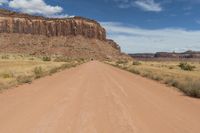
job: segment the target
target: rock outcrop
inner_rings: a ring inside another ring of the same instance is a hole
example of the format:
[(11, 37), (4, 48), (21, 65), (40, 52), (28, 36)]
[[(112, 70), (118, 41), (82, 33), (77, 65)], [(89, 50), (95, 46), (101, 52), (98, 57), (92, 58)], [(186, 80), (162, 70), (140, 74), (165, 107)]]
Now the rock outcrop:
[(26, 14), (13, 12), (6, 10), (0, 9), (0, 52), (22, 53), (31, 54), (35, 54), (39, 55), (44, 54), (63, 55), (68, 56), (73, 58), (75, 57), (88, 58), (105, 59), (130, 58), (129, 56), (121, 53), (120, 48), (114, 41), (106, 38), (106, 32), (104, 28), (96, 21), (85, 18), (80, 17), (66, 18), (47, 18), (39, 16), (34, 16)]
[(105, 40), (109, 43), (107, 44), (109, 44), (114, 48), (120, 51), (121, 51), (121, 49), (119, 45), (117, 43), (110, 39)]
[(88, 19), (80, 17), (67, 18), (63, 19), (46, 18), (44, 17), (33, 16), (25, 14), (21, 14), (4, 10), (0, 10), (0, 33), (14, 33), (40, 35), (45, 35), (49, 37), (56, 36), (64, 36), (75, 35), (73, 36), (81, 35), (88, 38), (95, 38), (101, 40), (106, 40), (106, 34), (105, 29), (100, 26), (100, 24), (93, 20)]

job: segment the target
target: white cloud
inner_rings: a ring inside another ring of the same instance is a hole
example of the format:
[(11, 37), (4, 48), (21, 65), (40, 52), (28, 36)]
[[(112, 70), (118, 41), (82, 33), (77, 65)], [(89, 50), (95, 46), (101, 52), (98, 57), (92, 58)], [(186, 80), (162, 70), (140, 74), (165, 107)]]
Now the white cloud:
[(56, 15), (52, 15), (48, 17), (55, 18), (72, 18), (76, 16), (71, 15), (70, 16), (67, 14), (58, 14)]
[(181, 52), (187, 50), (199, 50), (200, 52), (200, 31), (193, 31), (182, 29), (175, 28), (161, 29), (156, 29), (154, 30), (135, 27), (124, 26), (123, 24), (119, 23), (108, 22), (104, 22), (102, 23), (101, 23), (106, 29), (108, 33), (108, 37), (111, 38), (117, 42), (121, 47), (123, 51), (129, 53), (148, 52), (169, 51), (174, 51)]
[(63, 13), (63, 8), (59, 6), (55, 6), (49, 5), (43, 0), (0, 0), (0, 6), (4, 4), (5, 4), (11, 8), (12, 8), (24, 13), (33, 14), (42, 15), (47, 17), (60, 18), (65, 18), (72, 17), (74, 16), (70, 16), (67, 14), (63, 14), (62, 11)]
[(9, 7), (12, 8), (19, 10), (22, 12), (32, 14), (38, 14), (48, 16), (53, 16), (53, 15), (61, 13), (63, 11), (62, 7), (58, 6), (53, 6), (46, 4), (44, 0), (11, 0), (9, 3)]
[(8, 3), (8, 0), (0, 0), (0, 6), (4, 4)]
[(151, 11), (158, 12), (162, 11), (162, 8), (159, 3), (157, 3), (153, 0), (138, 0), (133, 3), (135, 4), (140, 8), (145, 11)]
[(196, 23), (199, 24), (200, 24), (200, 20), (196, 20)]
[(130, 0), (113, 0), (118, 4), (116, 5), (120, 8), (127, 8), (131, 7)]
[(163, 9), (160, 4), (161, 3), (157, 3), (153, 0), (114, 0), (112, 1), (116, 2), (118, 7), (121, 8), (137, 7), (138, 7), (145, 11), (158, 12), (162, 11)]

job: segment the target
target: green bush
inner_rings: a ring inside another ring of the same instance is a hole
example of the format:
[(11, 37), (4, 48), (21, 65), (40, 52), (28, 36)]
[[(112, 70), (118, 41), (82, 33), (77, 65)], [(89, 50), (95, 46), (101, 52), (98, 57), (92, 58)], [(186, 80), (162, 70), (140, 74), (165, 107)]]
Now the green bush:
[(33, 73), (34, 71), (35, 77), (36, 79), (42, 77), (44, 72), (43, 73), (42, 67), (35, 67)]
[(45, 56), (41, 59), (44, 61), (51, 61), (51, 57)]
[(179, 66), (182, 70), (189, 71), (193, 71), (195, 68), (195, 66), (193, 66), (185, 62), (181, 62), (179, 65)]

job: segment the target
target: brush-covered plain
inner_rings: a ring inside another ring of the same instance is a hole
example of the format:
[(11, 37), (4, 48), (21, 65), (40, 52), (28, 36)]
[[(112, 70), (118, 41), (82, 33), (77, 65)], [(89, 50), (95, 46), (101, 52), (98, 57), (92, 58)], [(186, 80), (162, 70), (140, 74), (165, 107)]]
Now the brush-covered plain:
[(30, 83), (35, 79), (36, 79), (49, 75), (51, 75), (57, 72), (65, 69), (68, 68), (74, 67), (84, 62), (84, 59), (69, 59), (65, 57), (59, 56), (49, 57), (51, 56), (32, 56), (28, 55), (10, 54), (0, 54), (0, 90), (6, 89), (15, 86), (26, 83)]
[(124, 69), (133, 73), (141, 75), (141, 76), (149, 78), (166, 84), (177, 88), (186, 95), (193, 97), (195, 97), (200, 98), (200, 62), (197, 61), (193, 62), (189, 62), (183, 61), (185, 62), (179, 61), (139, 61), (133, 60), (135, 61), (124, 61), (106, 62), (114, 66)]

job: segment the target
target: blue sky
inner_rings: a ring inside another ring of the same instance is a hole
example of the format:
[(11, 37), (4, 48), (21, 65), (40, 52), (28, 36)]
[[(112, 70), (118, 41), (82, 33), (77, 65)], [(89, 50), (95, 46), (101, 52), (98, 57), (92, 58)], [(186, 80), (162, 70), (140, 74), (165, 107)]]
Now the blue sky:
[(187, 50), (200, 50), (200, 0), (132, 0), (0, 0), (0, 5), (1, 7), (31, 14), (35, 14), (40, 15), (51, 17), (58, 17), (81, 16), (97, 20), (105, 27), (108, 33), (108, 37), (116, 41), (121, 47), (123, 52), (130, 53), (152, 52), (161, 51), (176, 51), (181, 52)]

